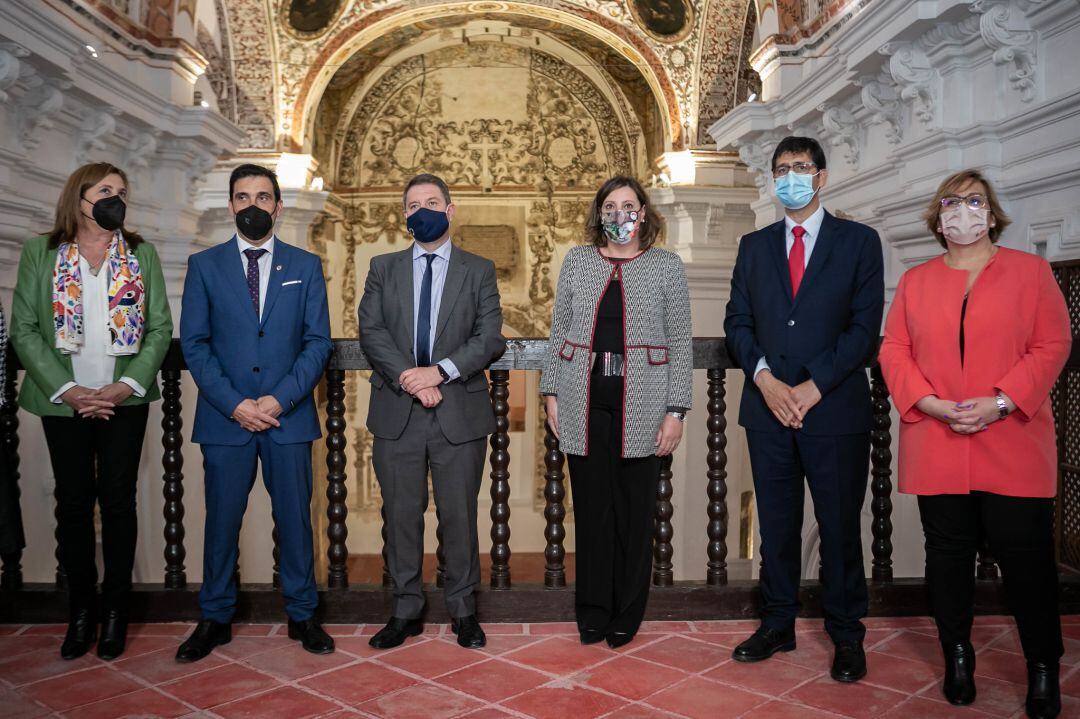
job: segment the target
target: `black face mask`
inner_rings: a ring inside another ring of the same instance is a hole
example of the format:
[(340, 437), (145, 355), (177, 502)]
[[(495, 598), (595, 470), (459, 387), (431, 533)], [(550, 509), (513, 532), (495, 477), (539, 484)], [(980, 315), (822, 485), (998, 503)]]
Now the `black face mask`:
[(103, 229), (107, 231), (114, 231), (122, 227), (126, 216), (126, 205), (123, 199), (118, 195), (114, 195), (102, 199), (95, 203), (91, 203), (83, 197), (84, 200), (92, 205), (92, 219)]
[(272, 215), (256, 205), (251, 205), (236, 214), (235, 220), (238, 231), (246, 238), (252, 241), (257, 242), (263, 239), (272, 231), (274, 224), (274, 219)]

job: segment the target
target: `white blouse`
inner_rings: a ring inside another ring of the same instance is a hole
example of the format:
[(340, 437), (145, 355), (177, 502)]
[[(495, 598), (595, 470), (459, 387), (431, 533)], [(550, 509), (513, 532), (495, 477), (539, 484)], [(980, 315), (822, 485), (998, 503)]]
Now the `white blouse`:
[[(96, 390), (113, 383), (116, 357), (108, 353), (109, 343), (109, 312), (108, 307), (109, 273), (106, 260), (95, 277), (87, 260), (80, 256), (84, 329), (84, 342), (79, 351), (71, 354), (74, 381), (66, 383), (58, 389), (50, 400), (57, 405), (63, 401), (59, 398), (73, 386), (81, 386)], [(143, 397), (147, 391), (137, 381), (125, 376), (117, 380), (130, 386), (136, 396)]]

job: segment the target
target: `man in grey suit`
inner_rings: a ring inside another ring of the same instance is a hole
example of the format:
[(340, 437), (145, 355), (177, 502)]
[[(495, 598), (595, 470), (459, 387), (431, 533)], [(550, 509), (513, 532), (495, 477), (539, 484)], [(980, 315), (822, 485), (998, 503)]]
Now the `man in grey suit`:
[(476, 616), (474, 593), (480, 578), (477, 526), (477, 502), (483, 471), (487, 436), (495, 429), (495, 417), (488, 397), (485, 368), (505, 351), (500, 300), (494, 263), (452, 245), (449, 228), (455, 211), (447, 185), (435, 175), (421, 174), (408, 181), (403, 198), (407, 227), (416, 242), (407, 250), (373, 257), (359, 308), (360, 342), (374, 369), (367, 424), (374, 437), (373, 464), (385, 504), (388, 567), (395, 584), (393, 614), (387, 625), (369, 640), (372, 647), (383, 649), (401, 645), (407, 637), (421, 634), (425, 601), (422, 589), (423, 534), (429, 468), (442, 531), (445, 560), (445, 599), (459, 645), (470, 649), (485, 646), (486, 638)]

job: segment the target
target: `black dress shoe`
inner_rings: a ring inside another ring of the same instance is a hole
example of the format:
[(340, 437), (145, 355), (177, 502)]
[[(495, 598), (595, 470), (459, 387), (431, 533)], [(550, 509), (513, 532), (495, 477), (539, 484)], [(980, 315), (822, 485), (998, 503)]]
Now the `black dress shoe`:
[(111, 660), (120, 656), (125, 649), (128, 624), (126, 615), (118, 609), (107, 609), (102, 622), (101, 635), (97, 645), (97, 656), (104, 660)]
[(335, 648), (334, 640), (327, 634), (315, 619), (311, 618), (298, 622), (289, 619), (288, 624), (288, 637), (294, 640), (299, 639), (304, 649), (312, 654), (328, 654), (333, 652)]
[(603, 631), (595, 629), (580, 629), (579, 631), (581, 644), (588, 645), (599, 643), (605, 639), (605, 635)]
[(733, 650), (732, 658), (741, 662), (757, 662), (767, 659), (777, 652), (788, 652), (796, 649), (795, 633), (793, 628), (784, 631), (761, 627), (752, 636), (740, 644)]
[(625, 632), (612, 631), (607, 633), (606, 638), (608, 646), (612, 649), (617, 649), (630, 643), (636, 634)]
[(209, 655), (216, 646), (227, 644), (231, 641), (231, 623), (220, 623), (210, 620), (201, 620), (197, 625), (194, 631), (179, 648), (176, 655), (176, 661), (183, 663), (195, 662), (202, 659)]
[(945, 676), (943, 684), (943, 693), (949, 703), (959, 706), (972, 704), (976, 698), (976, 689), (974, 677), (976, 666), (976, 656), (972, 645), (967, 640), (943, 647), (945, 666)]
[(457, 642), (461, 647), (472, 649), (481, 648), (486, 645), (486, 636), (475, 614), (458, 619), (453, 619), (451, 626), (453, 632), (457, 637)]
[(851, 683), (862, 679), (867, 673), (866, 659), (862, 642), (857, 640), (848, 640), (836, 643), (834, 658), (831, 670), (831, 677), (838, 682)]
[(1060, 715), (1061, 709), (1061, 701), (1059, 683), (1059, 666), (1057, 662), (1052, 663), (1028, 661), (1028, 688), (1026, 700), (1026, 714), (1032, 719), (1052, 719)]
[(399, 646), (409, 637), (420, 635), (423, 631), (423, 623), (420, 618), (412, 619), (404, 619), (392, 616), (386, 626), (374, 635), (369, 641), (370, 646), (377, 649), (387, 649)]
[(95, 613), (91, 608), (73, 610), (61, 649), (61, 655), (63, 659), (68, 660), (76, 659), (86, 654), (97, 638), (97, 622)]

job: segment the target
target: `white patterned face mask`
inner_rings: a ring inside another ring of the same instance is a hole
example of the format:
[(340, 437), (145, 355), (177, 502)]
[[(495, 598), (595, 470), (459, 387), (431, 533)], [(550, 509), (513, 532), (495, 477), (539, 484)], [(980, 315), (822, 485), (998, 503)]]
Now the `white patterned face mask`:
[(638, 223), (639, 211), (617, 211), (604, 214), (602, 225), (607, 240), (618, 245), (625, 245), (636, 239), (638, 235)]
[(943, 211), (940, 215), (940, 221), (943, 235), (951, 242), (961, 245), (967, 245), (975, 243), (988, 231), (988, 209), (973, 209), (967, 206), (962, 206)]

